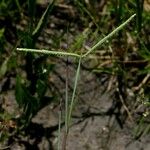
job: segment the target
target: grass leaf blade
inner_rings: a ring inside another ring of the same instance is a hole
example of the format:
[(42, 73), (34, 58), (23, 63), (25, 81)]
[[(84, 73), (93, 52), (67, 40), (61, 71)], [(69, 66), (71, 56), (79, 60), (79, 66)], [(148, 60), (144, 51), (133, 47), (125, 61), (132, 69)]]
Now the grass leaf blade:
[(75, 78), (74, 86), (73, 93), (71, 98), (71, 102), (68, 116), (68, 127), (69, 125), (71, 120), (71, 116), (72, 114), (73, 108), (75, 97), (77, 86), (78, 81), (80, 72), (80, 69), (82, 57), (80, 57), (77, 70)]
[(56, 0), (53, 0), (53, 2), (49, 4), (47, 8), (39, 21), (35, 29), (32, 34), (34, 40), (36, 40), (40, 34), (47, 21), (49, 13), (52, 11), (55, 1)]

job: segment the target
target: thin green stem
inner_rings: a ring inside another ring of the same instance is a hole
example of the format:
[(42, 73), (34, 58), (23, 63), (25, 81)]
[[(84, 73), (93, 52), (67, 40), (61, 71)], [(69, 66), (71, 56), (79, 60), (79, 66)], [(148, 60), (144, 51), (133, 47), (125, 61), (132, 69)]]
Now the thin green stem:
[(65, 99), (65, 124), (66, 132), (67, 134), (68, 128), (68, 122), (67, 124), (68, 120), (68, 67), (67, 65), (66, 72), (66, 91), (65, 89), (66, 93), (64, 94), (66, 94)]
[[(69, 70), (68, 61), (68, 57), (67, 55), (66, 64), (66, 81), (65, 85), (66, 83), (65, 91), (65, 95), (66, 93), (65, 98), (65, 121), (66, 135), (68, 131), (68, 122), (67, 124), (68, 120), (68, 111), (69, 105), (68, 92), (68, 88), (69, 80), (68, 82), (69, 78), (69, 72), (68, 68)], [(68, 31), (69, 23), (67, 26), (67, 49), (68, 47), (68, 40), (69, 42), (68, 36), (69, 38), (68, 34), (69, 32)]]
[(77, 86), (78, 80), (79, 78), (80, 68), (82, 57), (82, 55), (79, 60), (78, 66), (75, 78), (74, 87), (72, 96), (71, 101), (69, 112), (68, 117), (68, 127), (69, 125), (71, 120), (72, 110), (73, 112), (73, 107), (75, 99), (75, 97)]

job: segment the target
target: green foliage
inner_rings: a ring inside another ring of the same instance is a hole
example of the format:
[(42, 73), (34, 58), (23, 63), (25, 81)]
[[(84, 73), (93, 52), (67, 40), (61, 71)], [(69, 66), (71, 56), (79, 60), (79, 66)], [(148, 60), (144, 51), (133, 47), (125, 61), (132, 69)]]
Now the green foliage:
[[(43, 68), (43, 62), (46, 61), (46, 57), (41, 56), (37, 58), (32, 54), (27, 54), (26, 57), (26, 70), (28, 82), (28, 86), (26, 85), (26, 81), (25, 83), (21, 83), (21, 77), (17, 77), (16, 84), (16, 100), (20, 107), (21, 108), (23, 108), (23, 113), (21, 119), (25, 126), (29, 123), (33, 116), (53, 98), (48, 98), (50, 99), (45, 101), (44, 97), (48, 87), (46, 84), (47, 78), (49, 76), (45, 75), (47, 74), (51, 71), (51, 67), (47, 66)], [(28, 10), (31, 22), (29, 24), (27, 31), (20, 34), (21, 35), (23, 39), (21, 42), (23, 46), (27, 47), (34, 48), (38, 38), (47, 22), (49, 15), (53, 8), (54, 4), (55, 1), (49, 4), (47, 8), (36, 25), (34, 21), (36, 17), (35, 15), (36, 9), (36, 1), (34, 0), (29, 0), (28, 3)], [(42, 73), (45, 68), (46, 72), (47, 73)], [(38, 94), (38, 97), (35, 97), (36, 94)]]
[(33, 114), (35, 114), (39, 106), (39, 102), (38, 99), (37, 99), (31, 95), (27, 88), (21, 83), (21, 79), (18, 75), (16, 83), (16, 100), (20, 107), (23, 107), (23, 117), (25, 117), (25, 120), (23, 121), (27, 122), (31, 119)]
[(43, 99), (41, 98), (45, 95), (47, 88), (46, 84), (43, 82), (45, 81), (39, 80), (37, 82), (37, 91), (39, 99)]
[(21, 77), (17, 76), (16, 85), (15, 96), (16, 94), (16, 100), (20, 107), (21, 108), (23, 108), (22, 112), (22, 116), (20, 121), (24, 124), (23, 126), (25, 127), (29, 125), (27, 124), (31, 122), (29, 121), (36, 115), (38, 111), (44, 107), (53, 100), (53, 97), (44, 97), (47, 90), (47, 86), (45, 82), (41, 80), (38, 80), (37, 83), (37, 87), (36, 92), (37, 90), (38, 97), (34, 96), (32, 96), (30, 92), (21, 81), (22, 80)]

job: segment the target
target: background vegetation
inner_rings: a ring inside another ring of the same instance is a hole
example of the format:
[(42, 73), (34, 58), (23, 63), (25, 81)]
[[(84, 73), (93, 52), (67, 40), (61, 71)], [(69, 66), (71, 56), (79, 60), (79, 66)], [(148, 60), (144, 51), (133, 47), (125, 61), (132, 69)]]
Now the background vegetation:
[[(132, 15), (136, 12), (136, 17), (124, 28), (100, 47), (96, 48), (95, 52), (88, 56), (81, 64), (81, 70), (86, 70), (86, 75), (93, 74), (96, 80), (101, 83), (99, 86), (104, 86), (103, 93), (112, 94), (112, 104), (107, 111), (101, 113), (110, 116), (114, 115), (117, 122), (122, 130), (127, 123), (132, 121), (132, 135), (135, 140), (140, 138), (148, 134), (150, 129), (149, 120), (149, 88), (150, 68), (149, 66), (150, 54), (149, 50), (150, 46), (149, 26), (150, 18), (150, 4), (149, 0), (133, 0), (125, 1), (121, 0), (109, 1), (75, 0), (73, 1), (69, 0), (65, 1), (61, 0), (46, 2), (48, 1), (32, 0), (25, 1), (13, 0), (2, 0), (0, 3), (0, 106), (0, 129), (1, 133), (0, 135), (1, 147), (7, 148), (11, 148), (14, 143), (18, 143), (22, 145), (27, 149), (35, 148), (38, 149), (38, 145), (43, 137), (50, 139), (49, 144), (50, 149), (55, 148), (55, 144), (51, 138), (56, 137), (53, 133), (58, 130), (59, 124), (63, 130), (65, 117), (63, 113), (67, 111), (65, 105), (65, 100), (70, 99), (70, 94), (73, 90), (74, 74), (78, 64), (78, 60), (71, 57), (65, 57), (57, 55), (50, 56), (34, 53), (21, 53), (15, 50), (18, 47), (36, 49), (43, 49), (80, 54), (86, 53), (89, 49), (118, 26), (123, 23)], [(33, 120), (40, 111), (47, 106), (58, 112), (57, 117), (62, 116), (60, 125), (58, 122), (54, 125), (46, 128), (39, 123), (34, 123)], [(102, 115), (97, 113), (93, 113), (88, 110), (81, 115), (80, 120), (93, 116)], [(75, 99), (79, 99), (79, 103), (84, 103), (79, 97), (81, 88), (79, 83)], [(65, 150), (65, 142), (63, 137), (62, 144)], [(79, 104), (76, 101), (74, 108)], [(56, 75), (60, 80), (54, 79)], [(34, 142), (29, 141), (34, 138)], [(70, 104), (70, 100), (68, 100), (68, 105)], [(68, 68), (72, 67), (72, 70)]]

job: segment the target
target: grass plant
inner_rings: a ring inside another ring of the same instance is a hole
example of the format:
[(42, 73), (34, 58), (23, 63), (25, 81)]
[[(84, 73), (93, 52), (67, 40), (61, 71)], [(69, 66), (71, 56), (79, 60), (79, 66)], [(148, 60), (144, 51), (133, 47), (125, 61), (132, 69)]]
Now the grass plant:
[[(58, 139), (57, 150), (61, 149), (65, 150), (67, 146), (67, 139), (70, 128), (74, 123), (72, 118), (77, 97), (81, 95), (82, 91), (76, 92), (80, 88), (79, 81), (81, 68), (88, 73), (96, 78), (101, 83), (109, 86), (104, 91), (110, 93), (113, 89), (113, 97), (111, 98), (113, 111), (111, 110), (110, 114), (121, 119), (121, 124), (127, 124), (122, 120), (133, 119), (134, 139), (139, 139), (150, 132), (149, 118), (150, 114), (149, 107), (150, 87), (149, 83), (150, 75), (150, 40), (149, 35), (150, 9), (148, 0), (131, 0), (127, 1), (123, 0), (108, 1), (76, 0), (69, 0), (65, 1), (59, 0), (44, 1), (40, 0), (26, 0), (22, 1), (16, 0), (2, 0), (0, 3), (0, 90), (0, 105), (1, 115), (0, 122), (2, 134), (1, 133), (0, 141), (4, 142), (15, 137), (21, 140), (20, 135), (32, 124), (32, 120), (41, 109), (50, 104), (56, 103), (59, 108)], [(14, 91), (15, 99), (17, 103), (20, 114), (19, 118), (14, 114), (7, 118), (7, 106), (5, 106), (5, 100), (10, 91)], [(57, 85), (58, 83), (49, 79), (50, 75), (63, 79), (60, 83), (65, 83), (65, 98), (62, 98), (63, 92)], [(64, 70), (66, 75), (55, 72), (55, 60), (63, 62), (66, 65)], [(122, 30), (135, 16), (131, 16), (127, 21), (125, 21), (130, 15), (136, 13), (136, 20), (132, 21), (126, 30)], [(76, 65), (75, 77), (71, 77), (69, 70), (74, 68), (74, 65)], [(138, 115), (138, 108), (142, 107), (144, 111)], [(11, 128), (10, 123), (13, 122), (17, 125)], [(62, 133), (62, 128), (65, 123), (65, 129)], [(18, 51), (25, 52), (18, 55)], [(69, 26), (66, 31), (66, 26), (69, 22)], [(122, 119), (125, 114), (128, 118)], [(25, 136), (31, 136), (28, 132)], [(17, 49), (17, 53), (15, 47), (22, 47)], [(85, 108), (87, 103), (83, 103)], [(7, 128), (3, 127), (6, 123)], [(104, 76), (107, 76), (106, 80)]]
[[(67, 105), (69, 111), (68, 112), (67, 110), (68, 114), (64, 114), (68, 116), (66, 120), (64, 121), (66, 121), (65, 125), (67, 126), (66, 129), (66, 136), (64, 137), (65, 139), (63, 143), (64, 147), (63, 145), (63, 150), (67, 149), (66, 148), (66, 146), (67, 136), (69, 132), (69, 128), (70, 126), (72, 113), (75, 101), (75, 96), (77, 88), (78, 81), (79, 77), (80, 70), (81, 68), (80, 66), (82, 62), (83, 57), (85, 59), (87, 58), (89, 54), (93, 53), (94, 51), (95, 50), (105, 42), (109, 39), (115, 34), (119, 31), (131, 21), (135, 16), (135, 14), (131, 16), (128, 20), (123, 23), (113, 31), (102, 39), (96, 44), (91, 48), (89, 48), (87, 52), (84, 54), (68, 53), (70, 52), (54, 51), (44, 50), (38, 49), (40, 50), (35, 49), (21, 48), (17, 48), (17, 51), (22, 51), (26, 52), (39, 53), (50, 55), (64, 56), (62, 57), (67, 56), (76, 57), (78, 61), (78, 65), (75, 77), (73, 91), (70, 104), (69, 106)], [(60, 127), (59, 129), (59, 135), (60, 133)], [(58, 150), (60, 147), (58, 145)], [(61, 143), (57, 144), (59, 145)]]

